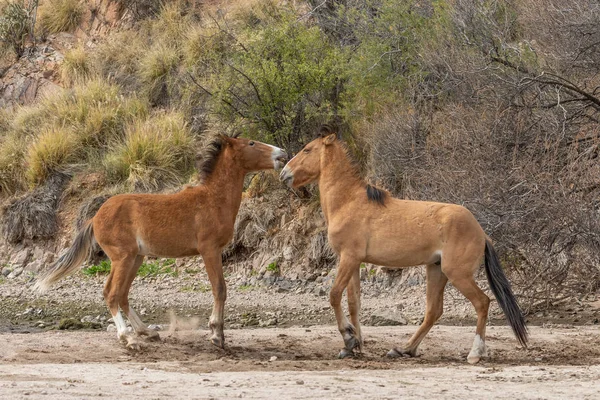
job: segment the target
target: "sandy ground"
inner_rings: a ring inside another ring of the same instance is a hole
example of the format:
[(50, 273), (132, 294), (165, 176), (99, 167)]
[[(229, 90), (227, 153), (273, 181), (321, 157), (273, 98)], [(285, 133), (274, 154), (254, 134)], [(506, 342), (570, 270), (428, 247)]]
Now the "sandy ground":
[(411, 326), (381, 327), (364, 327), (365, 351), (355, 359), (337, 360), (336, 355), (343, 342), (334, 327), (321, 325), (310, 327), (226, 330), (227, 347), (223, 351), (209, 344), (207, 330), (162, 332), (162, 341), (147, 343), (143, 350), (135, 353), (125, 350), (113, 333), (97, 331), (49, 331), (37, 333), (0, 335), (0, 397), (14, 399), (25, 398), (62, 399), (100, 397), (125, 399), (146, 398), (277, 398), (309, 399), (316, 398), (436, 398), (563, 399), (568, 398), (597, 399), (600, 388), (600, 334), (597, 327), (577, 327), (559, 326), (531, 327), (531, 342), (528, 349), (521, 349), (506, 326), (488, 326), (489, 359), (476, 366), (470, 366), (465, 361), (473, 336), (474, 327), (435, 326), (422, 344), (419, 358), (390, 360), (383, 356), (388, 349), (407, 340), (417, 327)]

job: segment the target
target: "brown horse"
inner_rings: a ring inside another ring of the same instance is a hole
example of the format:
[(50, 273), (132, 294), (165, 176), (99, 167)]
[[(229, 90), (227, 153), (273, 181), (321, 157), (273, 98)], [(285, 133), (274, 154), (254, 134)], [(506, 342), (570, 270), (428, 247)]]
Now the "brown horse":
[(224, 348), (223, 314), (226, 291), (221, 258), (223, 248), (232, 239), (235, 219), (241, 202), (244, 178), (247, 172), (281, 167), (287, 158), (285, 151), (273, 146), (250, 140), (217, 135), (208, 145), (201, 161), (200, 172), (203, 184), (187, 188), (175, 194), (125, 194), (112, 197), (104, 203), (93, 218), (88, 221), (77, 235), (71, 248), (57, 260), (48, 272), (37, 281), (35, 287), (41, 292), (61, 278), (74, 271), (85, 261), (95, 240), (113, 263), (104, 288), (104, 296), (117, 328), (117, 338), (126, 341), (129, 348), (138, 348), (139, 344), (135, 336), (127, 333), (127, 328), (119, 309), (128, 317), (137, 337), (141, 335), (158, 340), (158, 334), (148, 329), (129, 304), (128, 295), (133, 280), (145, 256), (160, 257), (180, 257), (201, 255), (205, 263), (214, 298), (214, 305), (209, 324), (212, 333), (211, 340), (214, 345)]
[[(388, 353), (389, 357), (415, 356), (420, 342), (442, 314), (444, 289), (448, 280), (474, 305), (478, 317), (475, 340), (468, 356), (469, 363), (475, 363), (487, 355), (485, 332), (490, 300), (476, 284), (474, 274), (484, 259), (488, 281), (518, 340), (526, 346), (527, 332), (524, 319), (490, 241), (472, 214), (460, 205), (395, 199), (385, 192), (365, 183), (348, 157), (346, 147), (339, 141), (335, 132), (326, 127), (321, 130), (321, 137), (307, 144), (283, 169), (279, 178), (292, 187), (298, 187), (317, 181), (319, 186), (321, 206), (328, 226), (328, 241), (339, 257), (339, 267), (330, 294), (330, 299), (345, 346), (339, 357), (352, 356), (355, 348), (362, 350), (362, 339), (358, 316), (360, 305), (360, 284), (359, 269), (362, 261), (392, 268), (427, 265), (426, 313), (422, 324), (403, 349), (395, 348)], [(346, 319), (341, 306), (341, 297), (348, 287), (348, 304), (351, 322)]]

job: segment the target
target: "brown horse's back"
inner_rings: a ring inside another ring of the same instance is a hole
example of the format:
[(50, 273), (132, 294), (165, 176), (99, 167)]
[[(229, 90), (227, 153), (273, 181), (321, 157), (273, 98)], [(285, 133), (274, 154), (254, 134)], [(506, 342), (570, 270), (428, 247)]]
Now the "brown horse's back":
[[(95, 236), (97, 242), (107, 254), (112, 259), (122, 252), (130, 254), (135, 248), (137, 254), (141, 255), (171, 257), (180, 257), (198, 254), (198, 240), (195, 234), (198, 230), (195, 226), (202, 221), (196, 221), (196, 208), (200, 207), (199, 194), (195, 193), (190, 189), (186, 189), (181, 192), (173, 194), (125, 194), (112, 197), (100, 208), (93, 219)], [(188, 236), (181, 233), (187, 232)], [(195, 235), (189, 235), (191, 231)], [(194, 199), (198, 200), (197, 204)]]

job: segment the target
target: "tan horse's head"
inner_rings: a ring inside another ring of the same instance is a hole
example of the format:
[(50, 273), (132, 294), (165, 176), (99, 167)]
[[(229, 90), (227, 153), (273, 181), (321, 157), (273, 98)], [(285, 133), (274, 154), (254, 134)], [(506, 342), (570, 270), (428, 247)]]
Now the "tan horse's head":
[(337, 133), (328, 126), (321, 127), (320, 137), (310, 142), (295, 156), (289, 161), (280, 174), (280, 179), (289, 186), (296, 188), (314, 182), (319, 178), (321, 166), (321, 158), (327, 146), (333, 145), (337, 139)]

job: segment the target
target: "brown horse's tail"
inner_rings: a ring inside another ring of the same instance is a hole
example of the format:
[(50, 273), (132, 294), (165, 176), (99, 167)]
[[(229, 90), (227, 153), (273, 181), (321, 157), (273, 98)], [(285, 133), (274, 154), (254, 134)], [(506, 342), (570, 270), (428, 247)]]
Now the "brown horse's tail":
[(71, 247), (59, 259), (55, 261), (51, 268), (38, 278), (33, 288), (35, 291), (42, 292), (46, 291), (53, 284), (64, 277), (72, 273), (89, 257), (92, 247), (94, 237), (92, 220), (88, 220), (85, 224), (83, 228), (77, 235)]
[(495, 250), (490, 241), (486, 239), (485, 252), (485, 269), (488, 281), (491, 289), (506, 317), (518, 341), (525, 347), (527, 347), (528, 333), (524, 317), (522, 312), (511, 289), (511, 286), (504, 273)]

